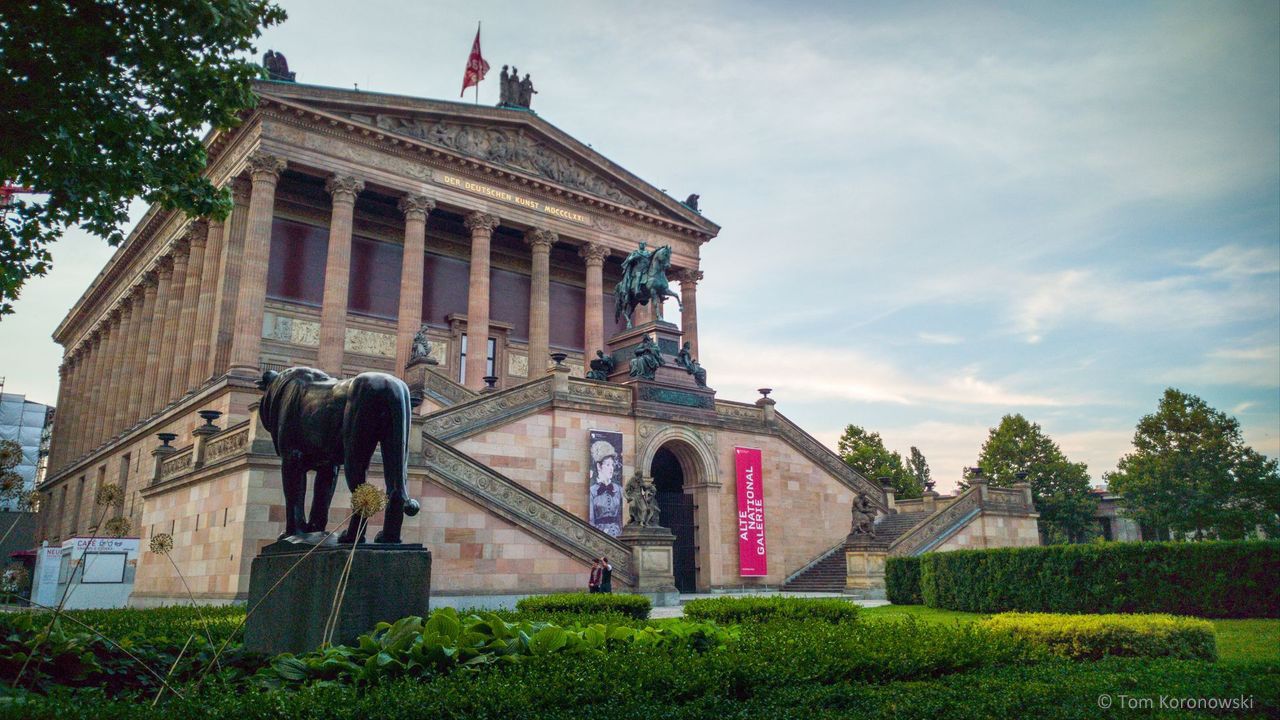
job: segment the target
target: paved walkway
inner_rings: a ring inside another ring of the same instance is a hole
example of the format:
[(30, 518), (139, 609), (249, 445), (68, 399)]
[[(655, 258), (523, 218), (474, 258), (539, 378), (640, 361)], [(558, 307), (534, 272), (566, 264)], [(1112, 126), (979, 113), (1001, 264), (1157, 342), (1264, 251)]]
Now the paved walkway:
[[(846, 600), (862, 607), (876, 607), (890, 604), (887, 600), (879, 599), (853, 599), (846, 595), (838, 593), (810, 592), (770, 592), (761, 596), (774, 597), (780, 596), (791, 597), (822, 598), (838, 598)], [(683, 617), (683, 604), (691, 600), (697, 599), (721, 597), (728, 595), (749, 595), (752, 593), (717, 593), (715, 594), (681, 594), (679, 600), (680, 604), (675, 606), (655, 607), (651, 610), (650, 617), (655, 619), (662, 618)]]

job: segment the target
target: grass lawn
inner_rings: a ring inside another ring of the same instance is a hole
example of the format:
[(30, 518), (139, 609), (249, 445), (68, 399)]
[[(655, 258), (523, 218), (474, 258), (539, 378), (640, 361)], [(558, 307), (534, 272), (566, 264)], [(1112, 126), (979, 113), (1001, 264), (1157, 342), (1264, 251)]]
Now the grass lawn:
[[(1209, 619), (1215, 629), (1220, 662), (1230, 664), (1260, 662), (1280, 663), (1280, 619)], [(908, 616), (932, 622), (970, 622), (986, 617), (981, 614), (930, 608), (922, 605), (886, 605), (860, 610), (860, 617), (872, 620), (889, 620)]]

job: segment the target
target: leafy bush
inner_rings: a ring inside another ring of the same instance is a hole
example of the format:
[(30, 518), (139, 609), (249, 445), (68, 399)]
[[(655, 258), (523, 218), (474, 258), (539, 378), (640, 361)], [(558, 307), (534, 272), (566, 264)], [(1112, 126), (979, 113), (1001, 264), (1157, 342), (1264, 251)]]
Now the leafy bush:
[(642, 595), (602, 593), (561, 593), (526, 597), (517, 602), (517, 609), (521, 612), (529, 614), (538, 613), (561, 613), (594, 614), (609, 612), (616, 612), (635, 619), (642, 620), (648, 618), (651, 608), (651, 603), (648, 597)]
[[(129, 638), (153, 641), (162, 638), (178, 641), (179, 645), (194, 631), (204, 635), (206, 629), (215, 642), (220, 642), (234, 631), (245, 618), (245, 608), (240, 606), (204, 606), (195, 608), (186, 605), (145, 609), (105, 609), (64, 611), (63, 615), (85, 624), (117, 642)], [(7, 633), (19, 625), (25, 628), (28, 618), (41, 618), (36, 627), (47, 625), (50, 614), (43, 612), (0, 613), (0, 633)], [(71, 632), (79, 632), (84, 628), (71, 620), (59, 620)]]
[(684, 616), (691, 619), (708, 620), (724, 624), (751, 622), (766, 622), (776, 620), (821, 620), (835, 623), (854, 621), (857, 616), (857, 606), (845, 600), (834, 598), (818, 598), (746, 596), (732, 597), (721, 597), (692, 600), (684, 605)]
[(380, 623), (372, 633), (359, 637), (355, 646), (336, 646), (300, 656), (286, 653), (276, 657), (257, 677), (267, 687), (310, 681), (370, 684), (405, 677), (422, 679), (445, 674), (456, 668), (473, 670), (499, 662), (512, 663), (524, 658), (563, 654), (585, 654), (623, 646), (706, 649), (722, 645), (732, 634), (711, 624), (687, 622), (639, 629), (622, 626), (590, 625), (578, 631), (540, 622), (509, 623), (492, 614), (461, 616), (451, 607), (434, 611), (427, 620), (413, 616), (401, 619), (394, 624)]
[(920, 583), (920, 556), (906, 556), (904, 557), (890, 557), (886, 559), (885, 572), (886, 596), (891, 603), (899, 605), (917, 605), (922, 603)]
[(1057, 655), (1072, 660), (1096, 660), (1106, 656), (1162, 657), (1211, 661), (1217, 658), (1214, 630), (1212, 624), (1203, 620), (1165, 615), (1126, 615), (1122, 614), (1074, 615), (1023, 613), (1003, 613), (981, 621), (980, 625), (997, 632), (1009, 632)]
[(1107, 543), (931, 553), (921, 556), (920, 586), (923, 603), (932, 607), (984, 613), (1011, 611), (1076, 613), (1151, 612), (1218, 618), (1280, 617), (1280, 541), (1235, 541), (1229, 542)]

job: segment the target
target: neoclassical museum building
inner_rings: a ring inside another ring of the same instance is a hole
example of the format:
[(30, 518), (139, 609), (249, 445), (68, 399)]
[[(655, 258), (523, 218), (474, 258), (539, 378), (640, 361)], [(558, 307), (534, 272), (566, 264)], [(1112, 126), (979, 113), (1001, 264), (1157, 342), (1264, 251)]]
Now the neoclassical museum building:
[[(432, 550), (432, 600), (457, 605), (505, 602), (522, 594), (583, 589), (594, 557), (611, 558), (615, 590), (680, 591), (781, 587), (827, 589), (873, 585), (883, 556), (953, 548), (1038, 543), (1029, 488), (993, 489), (980, 482), (960, 496), (895, 501), (892, 491), (854, 472), (832, 452), (777, 411), (772, 398), (719, 398), (712, 366), (704, 384), (678, 362), (680, 348), (698, 358), (698, 287), (703, 247), (721, 228), (698, 212), (696, 198), (678, 202), (524, 107), (477, 105), (275, 81), (258, 81), (258, 104), (236, 128), (209, 135), (207, 177), (231, 191), (235, 209), (221, 222), (152, 207), (62, 321), (53, 336), (65, 350), (42, 514), (42, 538), (52, 548), (103, 535), (109, 518), (124, 517), (138, 546), (120, 579), (130, 606), (188, 602), (176, 565), (200, 602), (244, 601), (253, 557), (281, 534), (285, 523), (278, 458), (256, 414), (261, 373), (302, 364), (341, 378), (371, 370), (398, 375), (409, 384), (416, 404), (410, 439), (409, 490), (423, 511), (405, 519), (404, 538)], [(656, 317), (652, 305), (636, 311), (633, 330), (615, 318), (614, 286), (622, 276), (622, 262), (642, 245), (670, 249), (668, 277), (682, 307), (679, 327)], [(637, 473), (652, 481), (670, 541), (616, 531), (630, 515), (623, 485)], [(630, 376), (629, 361), (645, 339), (659, 345), (665, 363), (652, 378)], [(850, 551), (851, 509), (860, 497), (877, 515), (876, 532)], [(105, 509), (94, 502), (99, 486), (118, 484), (124, 499)], [(150, 537), (165, 532), (174, 538), (169, 559), (146, 551)], [(585, 377), (598, 351), (615, 362), (603, 380)], [(330, 530), (351, 512), (345, 488), (334, 499)], [(65, 556), (62, 582), (86, 556)], [(371, 481), (382, 485), (377, 455)]]

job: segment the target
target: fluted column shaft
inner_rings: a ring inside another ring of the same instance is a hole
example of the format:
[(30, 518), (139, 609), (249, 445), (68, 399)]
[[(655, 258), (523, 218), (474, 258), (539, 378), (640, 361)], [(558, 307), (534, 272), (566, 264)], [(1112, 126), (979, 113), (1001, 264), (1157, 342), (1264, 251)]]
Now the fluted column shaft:
[(156, 412), (160, 400), (159, 383), (162, 349), (165, 339), (165, 333), (173, 267), (171, 258), (164, 257), (159, 260), (155, 273), (156, 288), (145, 370), (144, 391), (141, 401), (140, 417), (148, 418)]
[(584, 309), (584, 355), (588, 364), (598, 350), (604, 350), (604, 341), (603, 274), (603, 263), (609, 252), (606, 247), (592, 242), (581, 247), (579, 253), (586, 263)]
[(90, 448), (92, 441), (94, 401), (96, 396), (93, 386), (93, 378), (100, 378), (101, 347), (102, 341), (101, 328), (94, 331), (86, 341), (82, 381), (80, 385), (80, 398), (74, 447), (75, 447), (74, 457), (79, 458)]
[(218, 285), (216, 293), (210, 338), (212, 360), (208, 377), (219, 377), (228, 370), (233, 341), (245, 239), (247, 229), (251, 191), (251, 183), (243, 179), (234, 179), (232, 183), (233, 208), (228, 225), (224, 226), (222, 248), (218, 272)]
[(173, 253), (173, 267), (170, 279), (170, 288), (165, 316), (164, 333), (164, 341), (160, 349), (160, 356), (157, 377), (157, 400), (154, 410), (159, 411), (175, 399), (172, 382), (174, 377), (177, 354), (176, 348), (180, 327), (182, 306), (188, 260), (188, 250), (185, 240), (176, 241)]
[(531, 273), (529, 311), (529, 367), (533, 377), (540, 375), (549, 365), (549, 282), (550, 278), (549, 257), (551, 248), (558, 240), (558, 235), (553, 231), (542, 229), (532, 229), (525, 234), (525, 240), (531, 250)]
[(110, 424), (106, 437), (110, 438), (115, 436), (126, 426), (128, 403), (127, 387), (132, 376), (130, 365), (133, 358), (132, 344), (135, 337), (136, 317), (140, 314), (134, 304), (132, 294), (122, 304), (120, 318), (118, 325), (119, 339), (112, 362), (111, 380), (112, 385), (109, 391), (109, 404), (108, 413)]
[(211, 338), (215, 304), (217, 295), (217, 273), (220, 268), (223, 227), (223, 223), (211, 220), (208, 225), (198, 292), (198, 298), (190, 367), (187, 383), (188, 387), (194, 389), (202, 385), (211, 374), (212, 358)]
[(98, 447), (104, 440), (110, 425), (109, 406), (110, 391), (113, 386), (111, 375), (119, 337), (118, 326), (118, 309), (112, 309), (103, 323), (103, 340), (99, 347), (100, 358), (97, 375), (100, 380), (100, 384), (95, 393), (93, 406), (94, 408), (93, 429), (90, 449)]
[(696, 292), (697, 284), (703, 277), (703, 271), (688, 269), (681, 272), (677, 277), (680, 283), (682, 311), (681, 315), (683, 339), (690, 343), (691, 354), (695, 359), (700, 358), (698, 337)]
[(170, 386), (170, 398), (181, 398), (190, 389), (189, 378), (192, 373), (192, 352), (196, 329), (196, 318), (199, 301), (201, 280), (205, 250), (205, 233), (207, 228), (202, 224), (188, 233), (189, 255), (181, 299), (177, 340), (175, 346), (174, 368)]
[(471, 234), (471, 242), (467, 320), (467, 354), (465, 368), (465, 387), (478, 390), (485, 386), (483, 378), (487, 373), (487, 346), (490, 318), (490, 252), (492, 231), (499, 225), (499, 218), (490, 214), (474, 212), (466, 216), (464, 223)]
[[(68, 421), (70, 417), (68, 402), (70, 394), (70, 383), (73, 372), (72, 356), (67, 354), (59, 368), (59, 385), (56, 402), (56, 413), (60, 416), (66, 411)], [(55, 471), (61, 468), (61, 461), (64, 449), (64, 440), (66, 436), (66, 428), (56, 417), (50, 440), (50, 455), (48, 461), (49, 471)]]
[(421, 310), (423, 298), (423, 280), (426, 218), (435, 206), (434, 201), (422, 195), (408, 195), (401, 199), (398, 206), (405, 216), (405, 227), (397, 327), (396, 359), (395, 370), (402, 377), (410, 359), (413, 340), (421, 325)]
[(356, 198), (364, 186), (364, 182), (349, 176), (334, 175), (326, 183), (326, 188), (333, 198), (326, 261), (323, 298), (321, 312), (320, 342), (318, 354), (320, 368), (334, 377), (342, 377), (345, 352), (346, 322), (349, 292), (353, 217)]
[(250, 159), (252, 186), (237, 299), (236, 318), (231, 350), (229, 373), (256, 379), (260, 374), (260, 353), (275, 193), (279, 175), (286, 166), (285, 159), (256, 152)]
[(144, 400), (148, 392), (146, 373), (149, 360), (148, 356), (152, 335), (156, 330), (156, 303), (157, 293), (155, 275), (148, 272), (142, 282), (142, 291), (140, 307), (140, 321), (137, 326), (137, 335), (133, 350), (134, 355), (132, 366), (134, 376), (131, 381), (128, 402), (128, 415), (130, 425), (148, 416), (149, 412)]

